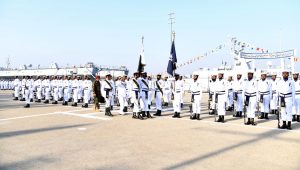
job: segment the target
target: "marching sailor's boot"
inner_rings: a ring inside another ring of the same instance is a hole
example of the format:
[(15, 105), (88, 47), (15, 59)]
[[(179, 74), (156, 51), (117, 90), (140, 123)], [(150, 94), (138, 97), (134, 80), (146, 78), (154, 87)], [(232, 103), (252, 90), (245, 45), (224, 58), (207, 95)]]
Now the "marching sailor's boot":
[(250, 125), (251, 124), (250, 119), (249, 117), (248, 120), (245, 124), (246, 125)]
[(190, 117), (191, 121), (192, 120), (196, 118), (196, 114), (191, 114)]
[(200, 118), (200, 114), (197, 114), (197, 118), (196, 116), (197, 120), (202, 120)]
[(108, 116), (114, 117), (113, 116), (111, 112), (111, 108), (108, 108)]
[(254, 118), (251, 118), (251, 124), (254, 126), (258, 124), (254, 122)]
[(141, 112), (138, 113), (138, 117), (140, 120), (144, 120), (143, 116)]
[(291, 121), (288, 121), (287, 129), (290, 130), (292, 130), (291, 125)]
[(49, 100), (45, 100), (44, 103), (45, 104), (49, 104)]
[(264, 119), (264, 112), (260, 112), (262, 113), (258, 116), (258, 119)]
[(284, 120), (282, 126), (278, 127), (281, 129), (286, 129), (287, 128), (286, 124), (286, 120), (285, 122)]
[(30, 99), (30, 102), (33, 102), (33, 99)]
[(18, 97), (16, 97), (12, 100), (18, 100)]
[(269, 119), (268, 114), (269, 113), (265, 113), (264, 118), (264, 119), (268, 120)]
[(142, 117), (146, 117), (145, 111), (143, 111), (142, 112), (141, 111)]
[(221, 122), (222, 120), (222, 116), (221, 118), (220, 114), (218, 119), (217, 122)]
[(52, 104), (58, 104), (57, 101), (53, 101), (55, 102), (52, 102)]
[(135, 119), (137, 118), (136, 113), (137, 112), (133, 112), (132, 118)]
[(156, 114), (153, 115), (157, 116), (161, 116), (161, 110), (157, 110)]
[(177, 112), (175, 112), (173, 116), (172, 117), (172, 118), (176, 118), (177, 116)]
[(128, 112), (128, 107), (126, 105), (123, 110), (123, 112), (126, 112), (124, 113)]
[(182, 118), (180, 116), (180, 112), (177, 113), (177, 118)]
[(41, 102), (41, 99), (39, 99), (34, 102), (39, 103)]
[(147, 118), (153, 118), (150, 113), (151, 112), (147, 111)]
[(150, 110), (151, 105), (148, 105), (148, 109)]
[(296, 117), (296, 115), (291, 115), (293, 116), (292, 120), (293, 122), (297, 120)]
[(27, 104), (23, 107), (25, 108), (29, 108), (30, 106), (30, 104)]
[(221, 122), (224, 123), (225, 123), (225, 116), (223, 114), (221, 117)]
[(72, 106), (76, 107), (77, 105), (77, 103), (73, 103)]

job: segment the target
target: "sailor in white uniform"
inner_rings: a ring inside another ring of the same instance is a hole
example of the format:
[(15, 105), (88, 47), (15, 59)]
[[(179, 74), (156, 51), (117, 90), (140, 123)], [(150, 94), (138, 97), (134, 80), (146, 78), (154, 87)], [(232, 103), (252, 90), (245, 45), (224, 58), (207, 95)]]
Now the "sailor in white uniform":
[(21, 82), (18, 77), (17, 75), (13, 83), (14, 87), (14, 100), (18, 100), (19, 98), (19, 93), (21, 86)]
[(171, 117), (176, 118), (181, 118), (180, 116), (181, 108), (182, 94), (184, 89), (183, 88), (183, 83), (180, 79), (179, 81), (179, 74), (175, 74), (175, 79), (174, 86), (172, 86), (172, 92), (174, 96), (173, 105), (174, 115)]
[(267, 79), (266, 81), (267, 74), (265, 73), (261, 73), (261, 80), (258, 81), (258, 90), (260, 110), (260, 114), (258, 118), (259, 119), (269, 119), (268, 116), (269, 111), (270, 113), (270, 108), (269, 108), (272, 89), (271, 88), (271, 84)]
[(278, 104), (278, 100), (277, 91), (279, 87), (278, 86), (278, 80), (275, 78), (277, 78), (277, 74), (275, 73), (273, 73), (270, 81), (271, 83), (272, 94), (271, 95), (270, 104), (271, 114), (278, 114), (277, 106)]
[(53, 96), (54, 102), (53, 100), (52, 104), (58, 104), (58, 96), (59, 94), (58, 95), (59, 91), (58, 77), (56, 76), (54, 76), (54, 78), (51, 82), (51, 86), (53, 90)]
[(281, 106), (279, 107), (280, 112), (279, 117), (281, 122), (282, 120), (282, 124), (280, 127), (280, 121), (278, 124), (278, 128), (282, 129), (286, 129), (291, 130), (292, 114), (292, 109), (295, 99), (295, 88), (293, 80), (289, 80), (289, 72), (286, 70), (285, 69), (282, 73), (282, 77), (283, 79), (278, 82), (278, 89), (279, 103), (277, 103)]
[[(88, 79), (88, 76), (85, 76), (82, 85), (84, 96), (84, 104), (81, 106), (84, 108), (88, 108), (88, 104), (90, 99), (90, 93), (92, 90), (92, 81)], [(106, 94), (104, 93), (103, 93), (101, 94)]]
[(248, 121), (244, 124), (247, 125), (256, 125), (256, 123), (254, 121), (257, 104), (258, 96), (257, 82), (254, 78), (253, 76), (254, 72), (252, 71), (248, 71), (248, 78), (245, 82), (245, 84), (243, 92), (245, 97), (244, 98), (246, 110)]
[(64, 106), (68, 105), (69, 99), (69, 93), (71, 85), (70, 81), (68, 80), (68, 76), (65, 76), (65, 79), (63, 81), (63, 95), (64, 93), (63, 97), (63, 101), (62, 105), (66, 105)]
[(111, 100), (113, 100), (112, 95), (113, 97), (113, 91), (114, 89), (112, 84), (111, 83), (112, 76), (109, 74), (108, 73), (105, 77), (105, 80), (100, 84), (102, 85), (101, 88), (102, 88), (101, 93), (104, 95), (105, 99), (105, 115), (110, 116), (114, 116), (111, 113), (111, 102), (112, 104)]
[(233, 76), (228, 76), (227, 83), (228, 96), (227, 97), (227, 111), (233, 111), (233, 106), (234, 108), (233, 103), (233, 82), (234, 84), (232, 77)]
[(209, 110), (210, 108), (209, 114), (211, 115), (215, 114), (216, 110), (216, 105), (215, 101), (216, 97), (215, 98), (216, 93), (215, 95), (215, 90), (217, 82), (216, 79), (217, 81), (217, 74), (215, 73), (214, 72), (211, 76), (211, 80), (209, 82)]
[(51, 85), (49, 78), (49, 76), (45, 76), (47, 77), (43, 80), (42, 84), (44, 85), (45, 93), (45, 99), (44, 103), (47, 104), (48, 104), (50, 99)]
[(295, 98), (293, 108), (293, 121), (295, 121), (300, 122), (300, 88), (299, 73), (295, 72), (294, 74), (293, 72), (293, 78), (295, 89)]
[(243, 107), (243, 100), (244, 98), (242, 92), (243, 94), (244, 82), (242, 78), (242, 74), (238, 73), (237, 76), (236, 80), (234, 81), (233, 86), (234, 93), (233, 98), (236, 102), (234, 107), (235, 107), (236, 114), (232, 116), (237, 117), (242, 117)]
[(201, 84), (198, 80), (199, 75), (198, 74), (194, 74), (193, 77), (193, 81), (190, 88), (192, 94), (191, 98), (192, 106), (192, 113), (190, 117), (190, 119), (195, 119), (200, 120), (201, 106), (202, 90)]
[(30, 89), (32, 85), (32, 81), (29, 79), (31, 77), (27, 76), (25, 78), (24, 95), (25, 94), (24, 98), (25, 96), (26, 106), (25, 104), (24, 108), (29, 108), (30, 106), (30, 95), (29, 97), (30, 93)]
[(226, 107), (225, 109), (228, 93), (228, 89), (226, 87), (226, 82), (223, 77), (224, 75), (224, 73), (223, 72), (219, 72), (215, 90), (216, 98), (217, 108), (217, 112), (219, 117), (217, 121), (217, 122), (221, 122), (224, 123), (225, 121)]
[(144, 117), (147, 116), (147, 118), (152, 118), (151, 114), (150, 114), (148, 105), (149, 95), (149, 86), (147, 78), (147, 74), (148, 73), (144, 72), (140, 74), (142, 75), (139, 79), (141, 87), (141, 92), (140, 105), (142, 113), (143, 118)]
[(137, 118), (142, 120), (144, 119), (140, 111), (140, 108), (139, 101), (141, 97), (141, 82), (138, 80), (140, 75), (138, 72), (135, 72), (130, 84), (131, 84), (131, 102), (132, 102), (134, 106), (133, 107), (133, 114), (132, 118), (137, 119)]
[(78, 99), (78, 93), (80, 86), (79, 82), (79, 78), (78, 77), (74, 77), (73, 82), (72, 80), (72, 84), (71, 87), (72, 85), (73, 95), (73, 102), (72, 106), (77, 107)]
[(164, 106), (168, 106), (169, 103), (171, 99), (171, 82), (169, 81), (167, 76), (165, 76), (164, 81), (163, 88), (163, 92)]
[(127, 97), (128, 99), (127, 90), (127, 83), (125, 81), (126, 77), (124, 76), (122, 76), (119, 80), (119, 81), (120, 82), (116, 83), (117, 87), (118, 100), (120, 104), (120, 108), (119, 113), (122, 115), (126, 115), (124, 114), (128, 111), (127, 108), (128, 110), (128, 106)]
[(161, 80), (161, 75), (159, 74), (157, 75), (157, 79), (154, 83), (153, 81), (154, 89), (154, 95), (156, 106), (157, 112), (153, 115), (156, 116), (161, 116), (162, 106), (163, 89), (163, 80)]

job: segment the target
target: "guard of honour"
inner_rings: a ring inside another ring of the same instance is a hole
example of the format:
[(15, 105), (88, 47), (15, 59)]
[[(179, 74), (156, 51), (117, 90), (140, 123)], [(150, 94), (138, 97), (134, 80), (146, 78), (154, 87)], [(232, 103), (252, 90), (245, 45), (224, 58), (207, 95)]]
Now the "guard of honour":
[[(133, 113), (132, 116), (135, 119), (153, 118), (150, 112), (150, 107), (155, 99), (155, 104), (156, 112), (153, 116), (162, 116), (163, 105), (166, 108), (173, 98), (173, 109), (174, 113), (173, 118), (180, 118), (181, 110), (183, 106), (184, 83), (180, 75), (175, 74), (175, 80), (171, 82), (167, 76), (162, 81), (162, 77), (159, 73), (154, 80), (144, 72), (140, 73), (136, 71), (131, 79), (125, 75), (113, 81), (110, 74), (105, 75), (105, 80), (101, 81), (98, 75), (93, 83), (88, 76), (84, 76), (83, 81), (80, 76), (71, 77), (66, 75), (63, 80), (63, 76), (54, 76), (50, 78), (47, 76), (38, 76), (35, 81), (31, 76), (25, 76), (21, 81), (18, 77), (11, 83), (14, 90), (14, 100), (26, 101), (25, 109), (29, 107), (34, 98), (36, 103), (44, 100), (45, 105), (53, 100), (52, 104), (57, 104), (61, 100), (63, 105), (67, 105), (72, 102), (71, 106), (76, 107), (78, 103), (83, 103), (82, 107), (87, 108), (89, 103), (93, 100), (95, 109), (100, 109), (100, 103), (105, 103), (105, 115), (109, 116), (113, 116), (111, 112), (115, 103), (120, 107), (119, 113), (124, 116), (130, 107)], [(254, 72), (248, 71), (246, 80), (238, 73), (234, 81), (231, 75), (225, 81), (223, 71), (217, 74), (213, 74), (209, 83), (209, 114), (214, 115), (216, 122), (224, 123), (225, 119), (226, 111), (232, 111), (234, 117), (244, 117), (244, 121), (245, 125), (256, 125), (255, 118), (257, 115), (259, 119), (269, 119), (269, 114), (277, 114), (278, 128), (291, 130), (291, 125), (292, 121), (300, 122), (300, 82), (298, 79), (299, 73), (292, 73), (292, 79), (289, 79), (289, 71), (285, 70), (282, 73), (282, 77), (279, 81), (274, 73), (269, 81), (267, 78), (267, 73), (261, 73), (260, 81), (253, 78)], [(190, 119), (195, 120), (200, 120), (201, 109), (202, 89), (201, 83), (198, 79), (199, 75), (194, 74), (192, 82), (190, 83), (191, 101), (191, 112)]]

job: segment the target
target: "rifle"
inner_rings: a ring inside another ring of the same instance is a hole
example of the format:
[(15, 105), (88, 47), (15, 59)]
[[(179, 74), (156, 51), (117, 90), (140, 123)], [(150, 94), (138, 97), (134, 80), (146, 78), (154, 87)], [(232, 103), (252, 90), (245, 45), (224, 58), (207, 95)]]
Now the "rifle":
[(279, 94), (277, 100), (278, 101), (277, 104), (278, 116), (277, 114), (278, 128), (280, 128), (280, 124), (281, 110), (281, 106), (279, 98)]
[(217, 115), (218, 113), (217, 108), (218, 100), (218, 96), (216, 93), (215, 98), (214, 111), (214, 117), (216, 123), (217, 121)]
[(246, 124), (246, 110), (247, 112), (246, 104), (244, 104), (243, 111), (244, 112), (243, 116), (244, 120), (244, 124)]

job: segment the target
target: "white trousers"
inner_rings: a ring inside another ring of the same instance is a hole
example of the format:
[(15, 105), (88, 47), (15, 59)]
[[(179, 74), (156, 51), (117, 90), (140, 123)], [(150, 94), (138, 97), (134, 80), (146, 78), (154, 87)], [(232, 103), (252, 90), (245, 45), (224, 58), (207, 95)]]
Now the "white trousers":
[(247, 118), (255, 118), (255, 114), (257, 102), (256, 96), (252, 97), (250, 97), (249, 100), (249, 104), (246, 109), (247, 111), (246, 110), (247, 114)]
[(163, 96), (164, 100), (165, 103), (169, 103), (171, 98), (171, 91), (167, 90), (169, 91), (164, 91), (163, 94), (164, 92)]
[(174, 97), (173, 106), (174, 112), (179, 112), (180, 114), (181, 110), (181, 97), (182, 97), (181, 93), (174, 93)]
[(140, 105), (142, 111), (149, 111), (148, 106), (148, 97), (147, 99), (146, 93), (147, 92), (143, 91), (141, 92)]
[(160, 92), (156, 92), (156, 98), (155, 96), (156, 106), (157, 110), (162, 110), (162, 93)]
[(78, 101), (78, 90), (79, 89), (75, 88), (73, 90), (73, 99), (74, 103), (77, 103)]
[(235, 108), (236, 106), (236, 111), (239, 112), (243, 111), (243, 99), (242, 94), (237, 94), (237, 99), (236, 104)]
[(19, 97), (19, 87), (15, 87), (14, 91), (14, 95), (15, 97)]
[(131, 103), (135, 104), (134, 105), (133, 110), (133, 112), (140, 112), (139, 101), (139, 92), (133, 91), (131, 93), (132, 98), (131, 96)]
[(192, 104), (192, 109), (194, 114), (200, 114), (201, 112), (201, 96), (199, 95), (194, 95), (194, 100)]
[(25, 89), (24, 93), (24, 97), (27, 105), (28, 104), (30, 103), (30, 99), (29, 94), (30, 96), (30, 90), (29, 89)]
[(292, 112), (293, 115), (300, 115), (300, 98), (295, 98), (295, 99)]
[(224, 115), (226, 114), (226, 110), (225, 106), (226, 106), (227, 97), (224, 93), (223, 95), (218, 95), (218, 101), (217, 105), (218, 115)]
[(270, 100), (270, 96), (268, 95), (263, 95), (263, 103), (259, 103), (260, 105), (260, 112), (269, 113), (270, 111), (270, 106), (269, 108)]
[(285, 108), (281, 108), (281, 120), (284, 121), (292, 121), (292, 108), (293, 106), (292, 99), (290, 96), (289, 98), (285, 98), (285, 102), (286, 106)]
[(121, 96), (119, 95), (118, 97), (120, 105), (120, 112), (119, 110), (120, 114), (121, 114), (125, 113), (123, 111), (124, 107), (127, 107), (128, 106), (127, 97), (125, 96)]

